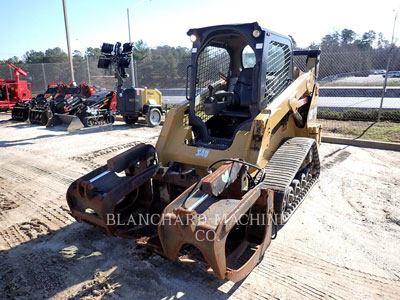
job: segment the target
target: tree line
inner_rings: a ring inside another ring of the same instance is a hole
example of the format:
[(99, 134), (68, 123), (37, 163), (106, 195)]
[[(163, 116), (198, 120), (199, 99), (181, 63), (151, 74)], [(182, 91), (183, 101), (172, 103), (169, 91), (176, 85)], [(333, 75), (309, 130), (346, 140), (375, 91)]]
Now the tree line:
[[(320, 78), (346, 73), (366, 73), (374, 69), (385, 69), (391, 45), (384, 37), (382, 33), (377, 33), (372, 30), (359, 34), (349, 28), (324, 35), (319, 43), (312, 43), (306, 48), (313, 49), (321, 49)], [(186, 79), (186, 68), (190, 60), (190, 49), (183, 47), (160, 46), (155, 48), (150, 48), (141, 40), (134, 43), (133, 57), (135, 61), (136, 76), (138, 84), (153, 87), (184, 87)], [(59, 46), (45, 51), (29, 50), (21, 58), (14, 56), (8, 59), (0, 61), (1, 64), (9, 62), (17, 64), (64, 63), (68, 63), (68, 56)], [(88, 47), (84, 53), (77, 50), (73, 51), (73, 65), (82, 66), (86, 59), (92, 62), (90, 66), (90, 73), (99, 74), (104, 71), (96, 70), (95, 62), (101, 56), (100, 47)], [(394, 45), (391, 70), (400, 70), (400, 48)], [(295, 65), (305, 64), (295, 60)], [(291, 37), (296, 48), (296, 41)], [(65, 72), (68, 73), (67, 66)]]
[[(26, 51), (22, 58), (15, 56), (9, 58), (4, 60), (0, 60), (0, 63), (5, 64), (5, 63), (22, 64), (52, 63), (64, 63), (68, 62), (68, 56), (66, 52), (59, 47), (51, 48), (44, 51), (36, 51), (34, 50)], [(74, 50), (72, 54), (73, 60), (74, 62), (78, 62), (83, 61), (87, 57), (90, 59), (97, 59), (101, 56), (101, 51), (100, 47), (88, 47), (83, 54), (80, 50)], [(145, 42), (141, 40), (134, 43), (133, 57), (137, 60), (141, 60), (145, 58), (149, 53), (149, 49)]]
[(356, 76), (367, 76), (373, 70), (380, 70), (385, 69), (390, 51), (393, 46), (392, 53), (392, 63), (389, 70), (400, 70), (400, 48), (395, 45), (391, 45), (389, 41), (384, 38), (383, 33), (377, 33), (372, 30), (359, 34), (350, 29), (344, 29), (326, 35), (322, 38), (320, 43), (311, 43), (308, 48), (311, 49), (321, 49), (320, 79), (334, 75), (352, 73)]

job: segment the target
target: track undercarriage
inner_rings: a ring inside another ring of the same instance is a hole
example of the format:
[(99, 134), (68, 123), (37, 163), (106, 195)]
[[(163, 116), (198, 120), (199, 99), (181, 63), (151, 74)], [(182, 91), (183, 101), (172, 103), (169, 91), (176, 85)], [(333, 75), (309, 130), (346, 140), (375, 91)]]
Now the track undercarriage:
[(83, 123), (84, 126), (87, 127), (98, 126), (102, 125), (113, 124), (115, 120), (115, 119), (112, 113), (106, 112), (100, 112), (96, 115), (90, 116), (84, 118)]

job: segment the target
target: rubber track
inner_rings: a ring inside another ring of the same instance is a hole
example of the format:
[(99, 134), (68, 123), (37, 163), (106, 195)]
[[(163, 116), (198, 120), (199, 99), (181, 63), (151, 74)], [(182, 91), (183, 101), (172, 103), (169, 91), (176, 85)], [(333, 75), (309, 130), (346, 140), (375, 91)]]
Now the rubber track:
[(320, 171), (320, 165), (317, 147), (314, 139), (297, 137), (288, 140), (278, 148), (265, 168), (265, 174), (266, 176), (263, 182), (263, 185), (275, 191), (285, 192), (286, 188), (288, 188), (295, 177), (311, 148), (313, 152), (314, 167), (317, 171), (315, 178), (318, 178)]

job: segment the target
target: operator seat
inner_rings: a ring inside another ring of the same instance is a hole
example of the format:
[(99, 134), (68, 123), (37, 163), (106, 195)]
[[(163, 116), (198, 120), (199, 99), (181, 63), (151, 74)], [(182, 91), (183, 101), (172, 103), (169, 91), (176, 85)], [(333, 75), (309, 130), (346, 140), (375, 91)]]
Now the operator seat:
[(230, 105), (225, 109), (220, 112), (220, 115), (225, 116), (245, 118), (250, 118), (251, 116), (249, 108), (252, 100), (252, 90), (253, 72), (253, 68), (244, 68), (239, 74), (238, 79), (234, 86), (232, 99)]

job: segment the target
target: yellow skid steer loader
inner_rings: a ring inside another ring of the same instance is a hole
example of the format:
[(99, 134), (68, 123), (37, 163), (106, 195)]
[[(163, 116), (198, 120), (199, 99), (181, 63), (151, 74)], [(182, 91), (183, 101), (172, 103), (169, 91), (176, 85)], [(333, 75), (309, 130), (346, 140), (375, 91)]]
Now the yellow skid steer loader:
[[(321, 139), (321, 126), (316, 122), (318, 94), (317, 74), (320, 50), (293, 51), (290, 38), (261, 27), (256, 23), (249, 23), (192, 29), (187, 32), (193, 43), (190, 65), (187, 69), (187, 101), (172, 109), (168, 114), (156, 146), (141, 144), (107, 161), (107, 164), (73, 182), (67, 192), (67, 200), (72, 214), (76, 220), (94, 225), (105, 230), (113, 236), (135, 239), (138, 245), (145, 246), (166, 257), (188, 263), (198, 263), (221, 279), (238, 281), (247, 276), (260, 260), (277, 232), (291, 217), (318, 179), (320, 172), (318, 149)], [(306, 66), (303, 72), (293, 66), (293, 57), (297, 55), (306, 56)]]

